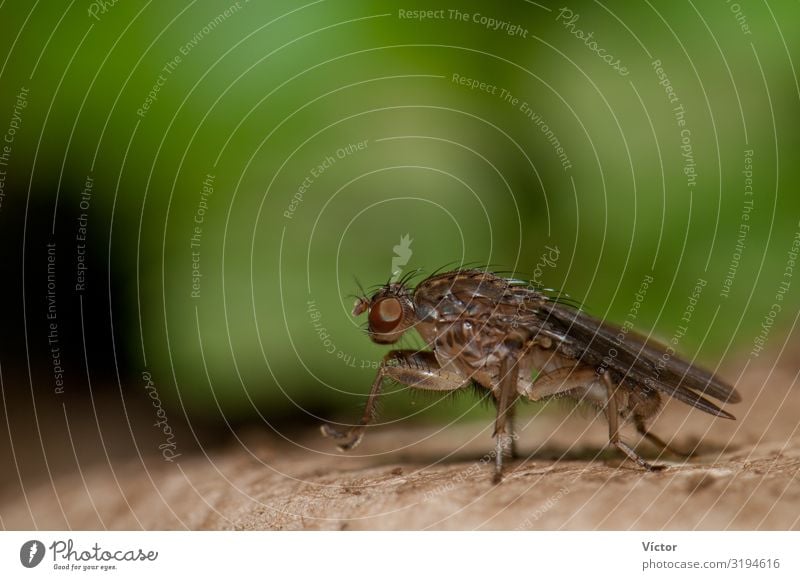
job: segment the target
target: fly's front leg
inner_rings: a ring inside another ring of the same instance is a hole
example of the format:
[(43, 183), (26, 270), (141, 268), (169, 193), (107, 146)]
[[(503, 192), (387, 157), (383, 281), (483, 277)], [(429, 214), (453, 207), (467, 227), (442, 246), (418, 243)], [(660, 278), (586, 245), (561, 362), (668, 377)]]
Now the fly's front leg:
[(360, 423), (344, 430), (325, 424), (320, 427), (324, 436), (344, 441), (337, 446), (342, 451), (348, 451), (359, 444), (366, 428), (374, 419), (376, 405), (384, 380), (388, 378), (411, 388), (438, 391), (452, 391), (463, 387), (469, 382), (454, 371), (442, 369), (432, 352), (408, 350), (396, 350), (388, 353), (383, 359), (370, 391)]
[(389, 353), (380, 366), (371, 388), (363, 414), (359, 424), (343, 430), (328, 424), (322, 424), (321, 429), (323, 436), (330, 437), (337, 440), (344, 440), (337, 446), (340, 451), (348, 451), (357, 446), (362, 439), (365, 428), (374, 418), (376, 402), (381, 390), (383, 381), (386, 375), (386, 359), (393, 353)]
[(622, 441), (619, 435), (619, 419), (618, 392), (619, 386), (613, 383), (609, 373), (607, 371), (603, 373), (603, 380), (606, 386), (607, 391), (606, 414), (609, 426), (609, 442), (622, 451), (629, 458), (641, 466), (649, 471), (659, 471), (665, 468), (665, 466), (659, 465), (653, 465), (649, 463), (636, 453), (632, 448)]

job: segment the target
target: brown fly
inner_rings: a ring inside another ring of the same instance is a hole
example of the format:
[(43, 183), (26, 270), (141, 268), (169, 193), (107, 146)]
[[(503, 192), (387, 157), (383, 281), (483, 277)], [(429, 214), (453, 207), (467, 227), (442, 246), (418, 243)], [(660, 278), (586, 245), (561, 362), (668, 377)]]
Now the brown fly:
[(475, 386), (490, 391), (497, 410), (494, 433), (496, 442), (494, 481), (500, 481), (504, 456), (515, 456), (513, 426), (514, 406), (521, 398), (535, 401), (564, 396), (589, 403), (603, 411), (608, 422), (610, 443), (643, 468), (654, 472), (664, 466), (650, 464), (620, 438), (620, 425), (631, 422), (641, 435), (663, 450), (680, 454), (647, 429), (647, 422), (660, 410), (664, 393), (714, 416), (731, 419), (735, 417), (705, 397), (713, 398), (723, 403), (736, 403), (741, 395), (715, 375), (673, 355), (672, 351), (639, 335), (594, 318), (556, 294), (536, 288), (519, 280), (503, 278), (483, 270), (467, 269), (432, 275), (411, 289), (405, 281), (389, 283), (371, 296), (357, 299), (352, 315), (368, 314), (368, 334), (375, 343), (392, 344), (413, 327), (430, 350), (392, 350), (383, 358), (359, 423), (344, 430), (323, 424), (322, 434), (342, 441), (338, 447), (344, 451), (355, 447), (374, 418), (376, 401), (386, 378), (415, 389), (445, 392)]

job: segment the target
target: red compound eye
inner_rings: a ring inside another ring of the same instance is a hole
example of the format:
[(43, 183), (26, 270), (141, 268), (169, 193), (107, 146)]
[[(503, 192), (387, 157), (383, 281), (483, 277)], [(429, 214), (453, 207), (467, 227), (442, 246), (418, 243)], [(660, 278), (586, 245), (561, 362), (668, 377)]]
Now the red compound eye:
[(403, 309), (399, 300), (395, 298), (384, 298), (377, 301), (371, 308), (369, 314), (369, 324), (370, 328), (373, 332), (384, 333), (392, 332), (401, 322), (403, 315)]

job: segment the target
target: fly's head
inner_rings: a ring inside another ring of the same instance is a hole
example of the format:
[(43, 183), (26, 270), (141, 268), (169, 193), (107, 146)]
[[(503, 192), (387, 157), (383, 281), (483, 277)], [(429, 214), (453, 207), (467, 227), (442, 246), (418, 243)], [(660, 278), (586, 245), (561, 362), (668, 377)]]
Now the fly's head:
[(415, 313), (410, 291), (401, 283), (391, 283), (384, 286), (370, 297), (364, 296), (357, 299), (354, 305), (352, 315), (358, 316), (366, 312), (368, 313), (368, 333), (371, 340), (379, 344), (392, 344), (398, 341), (401, 336), (415, 323)]

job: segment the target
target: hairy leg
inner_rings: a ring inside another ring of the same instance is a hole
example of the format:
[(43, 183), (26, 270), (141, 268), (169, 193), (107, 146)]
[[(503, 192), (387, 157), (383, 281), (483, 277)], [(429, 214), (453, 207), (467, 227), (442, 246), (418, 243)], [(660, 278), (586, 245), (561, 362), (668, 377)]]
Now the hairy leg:
[(503, 456), (511, 454), (513, 447), (513, 437), (509, 436), (509, 417), (513, 415), (512, 410), (518, 396), (517, 389), (518, 369), (517, 360), (508, 358), (501, 360), (500, 369), (499, 385), (496, 399), (497, 413), (495, 424), (494, 436), (496, 440), (495, 451), (495, 470), (493, 478), (494, 483), (499, 483), (502, 479)]
[(344, 441), (337, 446), (342, 451), (347, 451), (357, 446), (362, 439), (366, 426), (374, 420), (376, 404), (385, 379), (390, 379), (412, 388), (436, 391), (453, 391), (465, 386), (470, 382), (464, 380), (458, 373), (440, 368), (433, 352), (408, 350), (395, 350), (389, 352), (381, 363), (369, 394), (362, 417), (358, 424), (343, 430), (325, 423), (320, 427), (324, 436)]
[(629, 458), (648, 471), (658, 471), (664, 469), (664, 466), (650, 464), (640, 456), (629, 446), (620, 439), (619, 432), (619, 422), (618, 393), (619, 386), (613, 382), (607, 370), (603, 375), (603, 379), (606, 385), (607, 391), (607, 401), (605, 409), (609, 427), (609, 437), (610, 443), (622, 451)]

